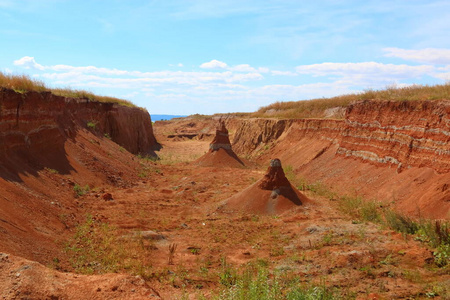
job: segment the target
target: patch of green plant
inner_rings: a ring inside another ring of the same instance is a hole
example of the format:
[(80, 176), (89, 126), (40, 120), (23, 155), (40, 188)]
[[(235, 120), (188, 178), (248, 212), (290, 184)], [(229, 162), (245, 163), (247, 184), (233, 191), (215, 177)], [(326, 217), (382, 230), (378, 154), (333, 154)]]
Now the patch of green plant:
[(361, 221), (380, 222), (382, 218), (380, 212), (380, 204), (375, 201), (365, 201), (360, 197), (343, 196), (339, 198), (339, 209), (353, 218), (357, 220), (354, 221)]
[(219, 283), (224, 286), (229, 288), (230, 287), (234, 286), (236, 284), (237, 276), (237, 270), (231, 265), (227, 263), (226, 257), (222, 257), (221, 260), (221, 270), (218, 274), (219, 278)]
[(319, 299), (323, 300), (332, 299), (354, 299), (354, 295), (346, 295), (337, 289), (328, 287), (324, 284), (315, 285), (313, 284), (302, 284), (299, 277), (292, 274), (284, 273), (279, 273), (271, 274), (267, 267), (252, 263), (247, 265), (239, 272), (235, 269), (234, 273), (235, 275), (234, 280), (231, 284), (228, 280), (223, 286), (218, 296), (212, 297), (212, 299), (239, 299), (260, 300), (309, 299), (314, 300)]
[(433, 253), (435, 262), (437, 266), (442, 267), (446, 267), (444, 266), (450, 265), (450, 244), (441, 244), (435, 249)]
[(84, 274), (100, 274), (110, 272), (126, 272), (135, 275), (139, 275), (147, 279), (152, 276), (151, 262), (149, 260), (153, 246), (148, 244), (152, 242), (144, 239), (138, 235), (125, 238), (117, 236), (117, 229), (107, 224), (94, 219), (91, 215), (87, 215), (85, 221), (77, 226), (74, 236), (69, 239), (64, 248), (64, 250), (69, 257), (69, 261), (76, 272)]
[(110, 140), (113, 139), (111, 137), (108, 133), (104, 133), (104, 137)]
[(161, 159), (157, 156), (145, 155), (138, 154), (137, 157), (138, 158), (142, 160), (147, 161), (157, 162), (157, 161)]
[(147, 177), (148, 175), (148, 173), (147, 172), (143, 170), (144, 171), (142, 171), (138, 173), (138, 177), (142, 178), (142, 179)]
[(86, 124), (89, 129), (96, 130), (97, 123), (93, 121), (88, 121), (90, 122), (86, 122), (88, 123)]
[(428, 244), (434, 249), (433, 253), (435, 262), (438, 267), (445, 267), (450, 266), (450, 223), (447, 221), (435, 221), (423, 219), (415, 220), (409, 217), (391, 210), (389, 209), (384, 209), (382, 216), (378, 211), (377, 205), (370, 202), (361, 201), (362, 208), (363, 206), (369, 207), (369, 212), (366, 212), (366, 216), (363, 215), (364, 209), (360, 208), (358, 211), (360, 217), (372, 222), (382, 223), (389, 228), (405, 235), (415, 235), (415, 239)]
[(272, 248), (269, 253), (270, 256), (273, 257), (281, 256), (285, 254), (284, 248), (281, 246), (276, 246)]
[(79, 225), (74, 236), (65, 246), (65, 252), (69, 254), (72, 267), (78, 272), (85, 274), (112, 272), (117, 271), (117, 253), (114, 253), (112, 246), (114, 241), (114, 237), (112, 233), (113, 229), (104, 223), (95, 222), (91, 215), (88, 215), (85, 222)]
[(45, 167), (45, 170), (50, 173), (55, 174), (59, 174), (59, 171), (51, 168)]
[(296, 177), (295, 173), (294, 172), (293, 167), (290, 165), (285, 165), (287, 166), (283, 167), (283, 170), (286, 176), (286, 178), (290, 181), (294, 181)]
[(76, 197), (80, 197), (84, 195), (90, 191), (90, 189), (89, 185), (87, 185), (83, 187), (77, 184), (75, 184), (73, 188)]

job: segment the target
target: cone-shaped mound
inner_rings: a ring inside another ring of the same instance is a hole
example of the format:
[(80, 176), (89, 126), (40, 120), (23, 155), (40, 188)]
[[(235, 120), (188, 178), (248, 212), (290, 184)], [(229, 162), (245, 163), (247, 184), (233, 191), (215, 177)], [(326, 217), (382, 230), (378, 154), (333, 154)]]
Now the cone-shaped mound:
[(216, 134), (213, 140), (210, 144), (210, 148), (208, 152), (204, 155), (195, 161), (194, 163), (201, 166), (226, 167), (242, 167), (246, 164), (235, 154), (231, 147), (228, 131), (225, 126), (225, 122), (221, 121), (218, 128), (216, 130)]
[(279, 159), (271, 160), (269, 168), (263, 178), (244, 190), (226, 200), (225, 209), (239, 210), (251, 213), (275, 215), (273, 214), (279, 214), (299, 206), (310, 200), (290, 184), (289, 180), (286, 178)]

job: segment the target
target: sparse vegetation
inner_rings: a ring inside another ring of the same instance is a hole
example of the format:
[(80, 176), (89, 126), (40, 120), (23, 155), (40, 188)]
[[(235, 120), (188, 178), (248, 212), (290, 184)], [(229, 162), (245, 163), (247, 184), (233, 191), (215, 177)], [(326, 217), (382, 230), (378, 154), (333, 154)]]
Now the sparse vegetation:
[(90, 189), (89, 185), (87, 185), (83, 187), (78, 184), (75, 184), (73, 188), (76, 197), (80, 197), (84, 195), (90, 191)]
[(105, 223), (99, 221), (90, 215), (88, 215), (84, 223), (79, 224), (74, 235), (66, 244), (64, 250), (69, 256), (70, 262), (75, 271), (84, 274), (100, 274), (110, 272), (127, 271), (135, 275), (140, 275), (145, 278), (151, 277), (151, 264), (149, 260), (150, 254), (154, 247), (151, 245), (139, 235), (121, 238), (117, 234), (117, 229)]
[(173, 261), (176, 249), (177, 249), (177, 244), (175, 243), (171, 243), (168, 248), (169, 248), (168, 264), (171, 265), (173, 265)]
[(36, 79), (32, 79), (26, 75), (10, 75), (0, 72), (0, 87), (11, 89), (17, 92), (22, 94), (28, 91), (32, 91), (41, 92), (49, 90), (42, 81)]
[(96, 125), (98, 124), (94, 121), (88, 121), (90, 122), (86, 122), (88, 123), (86, 124), (88, 128), (92, 130), (96, 130)]
[(44, 82), (37, 79), (33, 79), (26, 75), (15, 75), (5, 74), (0, 71), (0, 87), (11, 89), (19, 93), (23, 94), (31, 91), (40, 92), (49, 91), (58, 96), (72, 98), (87, 99), (93, 101), (108, 103), (115, 103), (123, 106), (132, 107), (138, 107), (130, 101), (113, 97), (95, 95), (94, 93), (83, 90), (76, 90), (69, 88), (48, 88), (44, 83)]
[(60, 172), (58, 170), (46, 167), (45, 166), (45, 170), (50, 173), (53, 174), (57, 174)]
[[(449, 268), (450, 264), (450, 223), (447, 221), (435, 221), (424, 219), (415, 220), (409, 217), (382, 206), (378, 201), (367, 201), (360, 197), (343, 196), (338, 198), (340, 210), (354, 218), (354, 223), (365, 221), (378, 223), (405, 235), (415, 235), (416, 239), (426, 243), (434, 249), (433, 253), (436, 265), (439, 267)], [(320, 195), (320, 196), (333, 195), (331, 199), (336, 197), (336, 194), (330, 191), (326, 186), (322, 185), (321, 189), (317, 190), (313, 188), (316, 184), (305, 184), (303, 190), (308, 190)]]
[(228, 266), (219, 274), (223, 287), (219, 295), (212, 299), (244, 299), (257, 300), (312, 299), (319, 299), (323, 300), (328, 299), (354, 299), (354, 295), (346, 295), (337, 289), (328, 287), (324, 284), (314, 285), (316, 284), (302, 284), (299, 277), (289, 273), (275, 274), (271, 274), (266, 266), (255, 264), (249, 264), (243, 268), (240, 272), (237, 270)]
[[(430, 100), (450, 99), (450, 83), (430, 86), (426, 85), (414, 85), (406, 87), (399, 87), (391, 86), (384, 89), (374, 90), (370, 89), (360, 93), (351, 94), (328, 98), (298, 101), (281, 102), (277, 102), (261, 108), (249, 116), (254, 117), (289, 118), (322, 118), (327, 117), (327, 110), (339, 108), (345, 108), (351, 103), (355, 101), (368, 100), (412, 101), (423, 100)], [(344, 118), (343, 114), (338, 112), (337, 114), (332, 114), (332, 118)]]

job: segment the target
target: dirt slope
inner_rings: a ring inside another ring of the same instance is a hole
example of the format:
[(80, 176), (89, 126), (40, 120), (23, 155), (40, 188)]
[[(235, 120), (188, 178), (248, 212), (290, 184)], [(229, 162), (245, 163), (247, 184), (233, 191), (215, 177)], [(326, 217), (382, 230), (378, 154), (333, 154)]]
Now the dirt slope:
[(10, 90), (1, 89), (0, 97), (0, 251), (17, 255), (49, 265), (57, 258), (64, 259), (64, 241), (73, 234), (74, 227), (89, 213), (95, 215), (97, 212), (87, 211), (78, 196), (85, 193), (91, 193), (97, 197), (98, 201), (103, 201), (102, 196), (113, 188), (133, 186), (138, 178), (140, 164), (135, 157), (126, 150), (144, 154), (151, 154), (158, 146), (152, 132), (151, 121), (148, 113), (141, 110), (104, 103), (95, 103), (87, 101), (57, 97), (49, 93), (31, 93), (20, 94)]
[(450, 157), (449, 113), (450, 109), (450, 101), (423, 102), (419, 101), (411, 102), (367, 101), (351, 105), (347, 111), (345, 120), (308, 119), (291, 121), (262, 119), (245, 120), (234, 136), (233, 147), (239, 155), (251, 155), (264, 163), (275, 157), (279, 157), (285, 164), (291, 166), (309, 182), (322, 182), (340, 193), (358, 195), (384, 202), (408, 214), (439, 218), (450, 218), (450, 195), (448, 189)]
[[(223, 279), (228, 269), (253, 264), (265, 265), (271, 272), (294, 278), (308, 286), (321, 283), (338, 288), (357, 299), (394, 299), (403, 298), (424, 299), (431, 295), (449, 298), (449, 274), (435, 265), (431, 249), (426, 245), (371, 223), (355, 220), (339, 211), (335, 201), (307, 192), (306, 197), (311, 200), (269, 216), (253, 211), (224, 211), (220, 209), (224, 201), (244, 191), (267, 173), (264, 169), (246, 168), (192, 167), (190, 157), (199, 157), (208, 147), (208, 141), (163, 137), (167, 146), (158, 152), (162, 160), (155, 162), (138, 158), (127, 151), (142, 152), (152, 141), (138, 123), (131, 122), (133, 130), (122, 129), (121, 121), (104, 120), (105, 116), (120, 116), (98, 107), (86, 101), (78, 103), (66, 98), (63, 105), (47, 94), (32, 94), (28, 103), (19, 95), (12, 95), (14, 102), (3, 94), (0, 110), (0, 253), (0, 289), (4, 298), (129, 299), (146, 299), (160, 295), (163, 299), (210, 297), (224, 287)], [(414, 133), (403, 131), (396, 136), (398, 129), (385, 124), (381, 116), (372, 116), (356, 122), (329, 120), (297, 120), (293, 121), (228, 119), (226, 123), (234, 140), (233, 144), (241, 153), (256, 157), (263, 163), (276, 156), (310, 180), (321, 180), (339, 189), (366, 195), (395, 196), (395, 206), (404, 209), (409, 195), (422, 212), (439, 215), (436, 206), (447, 212), (446, 203), (437, 201), (436, 195), (446, 195), (447, 174), (442, 164), (436, 169), (425, 161), (433, 155), (423, 151), (423, 144), (438, 144), (445, 150), (445, 114), (430, 117), (429, 127), (417, 123), (427, 116), (421, 113), (419, 118), (407, 118)], [(414, 141), (408, 158), (398, 156), (403, 167), (388, 161), (374, 162), (361, 154), (372, 152), (381, 157), (403, 153), (403, 146), (397, 151), (392, 145), (404, 139)], [(369, 151), (364, 143), (346, 135), (350, 126), (356, 126), (362, 141), (375, 140), (382, 144)], [(121, 145), (105, 137), (105, 132), (118, 141), (122, 132), (135, 137)], [(412, 107), (403, 108), (393, 106), (383, 113), (400, 111), (408, 116)], [(208, 120), (190, 127), (204, 128)], [(71, 115), (69, 105), (74, 105), (78, 113)], [(354, 108), (355, 118), (365, 113)], [(91, 215), (95, 223), (88, 223), (85, 215)], [(445, 152), (434, 160), (445, 161)], [(430, 112), (443, 112), (424, 105)], [(81, 236), (76, 234), (82, 226), (85, 231)], [(339, 153), (345, 147), (351, 155)], [(86, 276), (72, 272), (98, 274)], [(362, 130), (376, 126), (376, 131)], [(414, 137), (423, 130), (424, 137)], [(386, 140), (378, 138), (385, 131)], [(422, 155), (423, 167), (417, 160)], [(147, 142), (138, 142), (143, 135)]]
[(230, 210), (235, 210), (247, 213), (251, 213), (273, 215), (278, 215), (292, 210), (311, 201), (293, 186), (286, 177), (279, 159), (272, 159), (265, 175), (258, 181), (225, 201), (224, 209)]
[(34, 261), (30, 261), (16, 256), (0, 253), (0, 298), (5, 299), (111, 299), (160, 299), (158, 293), (148, 286), (142, 278), (123, 274), (87, 275), (80, 275), (69, 273), (63, 273), (48, 268)]

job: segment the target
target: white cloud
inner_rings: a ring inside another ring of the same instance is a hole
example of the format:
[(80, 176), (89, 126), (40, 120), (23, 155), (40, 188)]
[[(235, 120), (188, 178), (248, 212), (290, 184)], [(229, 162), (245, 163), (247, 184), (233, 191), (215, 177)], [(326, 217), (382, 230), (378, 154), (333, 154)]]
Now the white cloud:
[(288, 71), (280, 71), (274, 70), (270, 72), (272, 73), (271, 74), (275, 76), (297, 76), (298, 74), (294, 72)]
[(309, 74), (313, 76), (340, 76), (346, 78), (365, 79), (363, 78), (380, 79), (390, 79), (388, 80), (396, 79), (417, 78), (424, 75), (431, 75), (436, 69), (432, 66), (427, 65), (415, 66), (403, 65), (385, 64), (373, 62), (364, 62), (360, 63), (326, 63), (300, 66), (296, 67), (296, 71), (300, 74)]
[(446, 72), (448, 73), (439, 73), (435, 75), (435, 77), (443, 80), (449, 82), (450, 80), (450, 72)]
[(241, 72), (256, 72), (256, 69), (247, 64), (240, 64), (242, 65), (237, 65), (233, 67), (232, 67), (227, 68), (232, 71)]
[(440, 64), (445, 64), (450, 65), (450, 49), (443, 49), (429, 48), (418, 50), (414, 50), (395, 48), (384, 48), (383, 51), (387, 53), (383, 56), (390, 57), (395, 57), (411, 61), (423, 63)]
[(207, 62), (200, 65), (200, 68), (207, 69), (225, 69), (229, 66), (225, 63), (217, 60), (212, 60), (209, 62)]
[[(381, 88), (391, 84), (401, 85), (421, 76), (428, 75), (443, 80), (450, 80), (450, 66), (435, 67), (430, 65), (413, 66), (386, 64), (373, 62), (353, 63), (328, 63), (299, 66), (295, 68), (296, 72), (271, 70), (267, 68), (256, 68), (246, 64), (231, 66), (216, 60), (206, 63), (207, 68), (199, 71), (185, 71), (181, 69), (146, 72), (105, 68), (90, 66), (73, 66), (61, 64), (48, 66), (39, 64), (33, 57), (27, 56), (13, 62), (16, 66), (29, 69), (32, 76), (37, 76), (53, 86), (70, 86), (74, 88), (87, 89), (104, 94), (119, 97), (127, 95), (140, 106), (145, 106), (151, 111), (163, 113), (162, 109), (180, 114), (193, 113), (208, 113), (238, 111), (251, 111), (275, 101), (290, 101), (333, 96), (354, 92), (367, 88)], [(276, 76), (298, 76), (298, 78), (289, 78), (289, 84), (281, 84)], [(301, 80), (310, 80), (314, 77), (324, 77), (315, 83), (302, 84)], [(271, 75), (265, 78), (263, 71)], [(173, 104), (165, 106), (161, 102)], [(215, 70), (210, 68), (220, 67)]]
[(234, 66), (230, 66), (224, 62), (223, 62), (216, 60), (212, 60), (209, 62), (207, 62), (200, 65), (200, 68), (207, 69), (222, 69), (234, 72), (251, 73), (266, 73), (270, 72), (269, 68), (263, 67), (255, 68), (251, 66), (248, 64), (241, 64)]
[(37, 63), (36, 62), (34, 58), (34, 57), (25, 56), (18, 60), (13, 61), (14, 65), (23, 67), (26, 69), (31, 69), (44, 70), (45, 68), (41, 65)]

